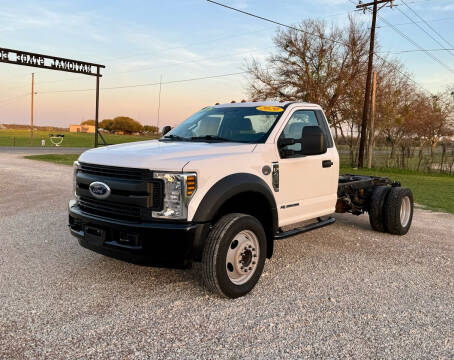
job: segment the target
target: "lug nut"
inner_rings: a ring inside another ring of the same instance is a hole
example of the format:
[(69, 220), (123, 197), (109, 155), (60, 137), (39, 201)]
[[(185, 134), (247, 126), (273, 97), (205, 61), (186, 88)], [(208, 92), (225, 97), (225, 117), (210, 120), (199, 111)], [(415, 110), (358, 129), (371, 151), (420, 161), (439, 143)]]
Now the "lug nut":
[(252, 267), (249, 267), (249, 270), (252, 270)]
[(251, 263), (254, 265), (257, 263), (254, 261)]

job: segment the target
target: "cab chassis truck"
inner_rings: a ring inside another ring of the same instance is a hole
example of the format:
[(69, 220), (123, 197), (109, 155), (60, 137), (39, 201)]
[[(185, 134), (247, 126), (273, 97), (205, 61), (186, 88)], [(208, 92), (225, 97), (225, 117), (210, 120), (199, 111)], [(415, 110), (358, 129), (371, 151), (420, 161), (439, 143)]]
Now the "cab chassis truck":
[(274, 241), (335, 223), (334, 212), (358, 215), (368, 213), (372, 230), (405, 236), (411, 225), (413, 214), (413, 197), (411, 191), (388, 178), (347, 174), (339, 175), (339, 157), (322, 108), (314, 104), (289, 102), (241, 102), (205, 107), (173, 129), (164, 127), (162, 139), (110, 146), (85, 151), (74, 164), (74, 199), (69, 202), (69, 226), (71, 234), (77, 237), (81, 246), (105, 255), (135, 263), (148, 265), (187, 268), (194, 262), (200, 262), (204, 283), (208, 289), (224, 297), (235, 298), (249, 293), (259, 280), (266, 260), (272, 257)]

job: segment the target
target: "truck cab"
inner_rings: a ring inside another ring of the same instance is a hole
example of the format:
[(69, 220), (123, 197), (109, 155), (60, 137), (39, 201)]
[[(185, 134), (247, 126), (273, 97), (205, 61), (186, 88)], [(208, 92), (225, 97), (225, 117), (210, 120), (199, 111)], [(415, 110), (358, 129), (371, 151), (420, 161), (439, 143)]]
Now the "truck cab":
[[(69, 203), (69, 229), (82, 246), (100, 253), (136, 263), (160, 266), (189, 267), (192, 262), (201, 262), (204, 281), (209, 289), (224, 296), (233, 298), (247, 294), (259, 280), (266, 258), (271, 258), (275, 240), (292, 234), (328, 225), (335, 221), (330, 215), (335, 212), (339, 199), (339, 157), (323, 110), (316, 104), (289, 102), (241, 102), (205, 107), (157, 140), (109, 146), (85, 151), (74, 165), (74, 185), (75, 199)], [(368, 203), (349, 206), (344, 194), (343, 199), (346, 211), (368, 211)], [(281, 228), (304, 222), (310, 222), (304, 227), (285, 232)], [(392, 184), (383, 180), (380, 185), (385, 188)], [(369, 198), (373, 192), (366, 191)]]

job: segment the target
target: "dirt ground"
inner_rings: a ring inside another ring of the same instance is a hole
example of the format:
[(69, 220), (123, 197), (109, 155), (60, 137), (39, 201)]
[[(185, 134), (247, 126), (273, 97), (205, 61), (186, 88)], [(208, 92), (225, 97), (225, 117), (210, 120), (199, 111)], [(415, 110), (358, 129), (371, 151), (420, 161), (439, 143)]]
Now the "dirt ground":
[(19, 153), (0, 153), (0, 359), (133, 358), (143, 359), (292, 358), (454, 358), (454, 215), (416, 210), (412, 228), (406, 236), (400, 237), (373, 232), (366, 216), (336, 215), (337, 221), (334, 225), (277, 242), (273, 258), (266, 263), (264, 273), (258, 285), (248, 296), (234, 300), (223, 299), (206, 291), (201, 284), (200, 265), (186, 271), (143, 267), (108, 258), (80, 247), (67, 228), (67, 203), (72, 195), (72, 171), (70, 167), (23, 159)]

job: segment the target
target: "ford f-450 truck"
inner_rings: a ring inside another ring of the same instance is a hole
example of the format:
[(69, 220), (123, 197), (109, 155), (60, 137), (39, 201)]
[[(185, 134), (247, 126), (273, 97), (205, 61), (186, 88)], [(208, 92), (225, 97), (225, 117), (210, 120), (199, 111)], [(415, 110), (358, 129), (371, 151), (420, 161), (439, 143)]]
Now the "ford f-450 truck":
[(320, 106), (314, 104), (290, 102), (248, 102), (216, 105), (204, 108), (170, 131), (167, 126), (161, 139), (97, 148), (84, 152), (74, 164), (74, 183), (75, 199), (69, 203), (69, 228), (82, 246), (100, 253), (135, 263), (188, 268), (193, 262), (200, 262), (204, 281), (208, 289), (230, 298), (242, 296), (251, 291), (260, 278), (266, 258), (272, 258), (274, 241), (334, 223), (333, 212), (348, 212), (358, 215), (368, 212), (373, 230), (400, 235), (408, 233), (413, 217), (413, 197), (412, 192), (387, 178), (352, 175), (339, 175), (339, 157), (325, 116)]

